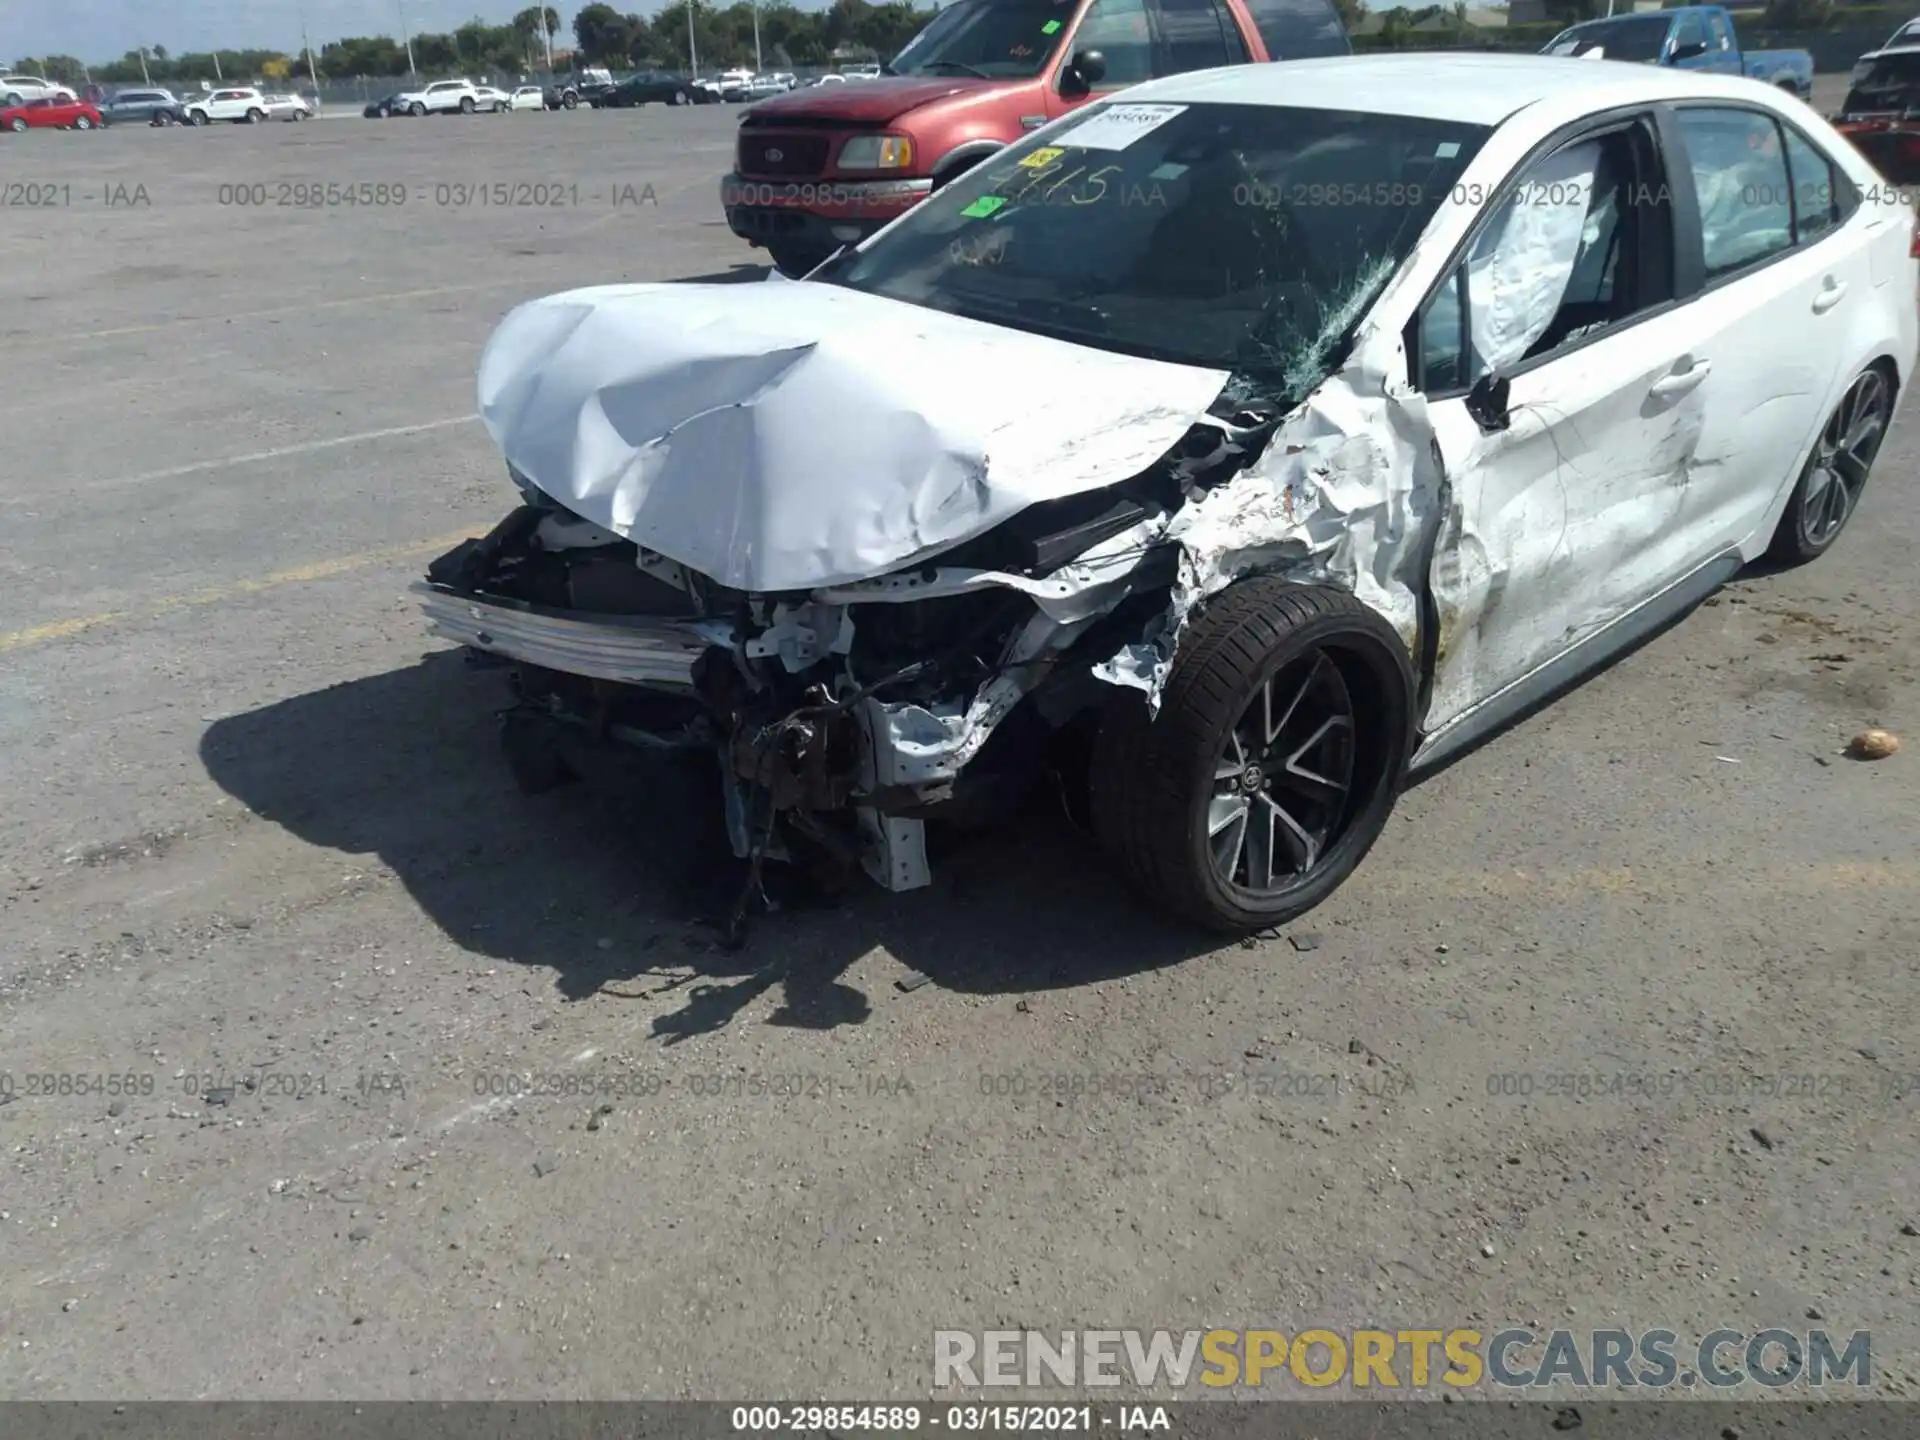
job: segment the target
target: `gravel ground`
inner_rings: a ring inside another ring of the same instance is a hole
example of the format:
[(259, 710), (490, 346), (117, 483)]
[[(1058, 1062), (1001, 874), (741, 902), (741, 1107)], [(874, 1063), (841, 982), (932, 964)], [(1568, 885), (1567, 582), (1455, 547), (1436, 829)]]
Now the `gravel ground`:
[[(1141, 911), (1065, 822), (1041, 818), (955, 854), (929, 892), (769, 918), (736, 955), (687, 922), (686, 832), (708, 802), (660, 785), (622, 796), (516, 794), (493, 738), (501, 680), (428, 641), (402, 591), (432, 553), (498, 519), (511, 496), (471, 409), (478, 347), (511, 303), (580, 282), (759, 275), (715, 204), (736, 113), (707, 108), (8, 140), (9, 178), (59, 188), (53, 204), (0, 211), (0, 768), (0, 1050), (15, 1098), (0, 1111), (0, 1392), (19, 1398), (924, 1396), (935, 1328), (1590, 1324), (1871, 1329), (1880, 1394), (1910, 1383), (1920, 1270), (1915, 1187), (1920, 796), (1912, 750), (1873, 766), (1837, 754), (1868, 723), (1909, 730), (1920, 694), (1915, 430), (1898, 427), (1858, 520), (1833, 555), (1801, 572), (1744, 578), (1645, 649), (1413, 792), (1356, 879), (1288, 938), (1215, 945)], [(1656, 1077), (1614, 1092), (1561, 1094), (1558, 1075)], [(349, 205), (325, 185), (387, 187), (387, 203)]]

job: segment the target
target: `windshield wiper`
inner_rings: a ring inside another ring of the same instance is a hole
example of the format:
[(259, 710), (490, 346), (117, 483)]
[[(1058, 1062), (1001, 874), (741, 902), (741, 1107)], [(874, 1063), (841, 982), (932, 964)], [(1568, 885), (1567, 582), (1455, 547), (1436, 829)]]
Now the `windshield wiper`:
[(942, 67), (946, 67), (958, 70), (970, 76), (985, 79), (994, 78), (985, 72), (973, 66), (953, 60), (930, 60), (923, 63), (917, 68), (922, 71), (929, 71)]

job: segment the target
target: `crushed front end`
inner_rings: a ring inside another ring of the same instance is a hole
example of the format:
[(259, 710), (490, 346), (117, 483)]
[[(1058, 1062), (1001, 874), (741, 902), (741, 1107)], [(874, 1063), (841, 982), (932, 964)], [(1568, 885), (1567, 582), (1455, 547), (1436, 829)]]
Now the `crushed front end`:
[(1166, 467), (1137, 484), (1041, 505), (933, 562), (872, 580), (802, 592), (754, 594), (730, 589), (573, 514), (515, 475), (526, 501), (485, 537), (465, 542), (433, 562), (416, 592), (434, 633), (507, 663), (514, 704), (504, 715), (505, 745), (523, 789), (543, 790), (571, 773), (563, 755), (577, 743), (711, 754), (717, 762), (731, 848), (741, 860), (834, 859), (899, 892), (928, 884), (924, 822), (987, 819), (1015, 804), (1045, 777), (1050, 741), (1108, 692), (1091, 671), (1163, 611), (1176, 568), (1176, 548), (1145, 543), (1164, 528), (1178, 490)]

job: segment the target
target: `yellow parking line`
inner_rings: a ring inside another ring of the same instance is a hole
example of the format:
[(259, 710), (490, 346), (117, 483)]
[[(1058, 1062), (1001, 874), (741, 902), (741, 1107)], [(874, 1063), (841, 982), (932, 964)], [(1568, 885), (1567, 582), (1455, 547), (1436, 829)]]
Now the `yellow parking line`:
[(185, 609), (208, 606), (290, 585), (320, 580), (400, 560), (415, 559), (449, 549), (475, 534), (471, 528), (430, 539), (374, 549), (308, 564), (197, 591), (164, 596), (119, 610), (60, 620), (11, 632), (0, 632), (0, 653), (47, 644), (110, 625), (151, 619)]

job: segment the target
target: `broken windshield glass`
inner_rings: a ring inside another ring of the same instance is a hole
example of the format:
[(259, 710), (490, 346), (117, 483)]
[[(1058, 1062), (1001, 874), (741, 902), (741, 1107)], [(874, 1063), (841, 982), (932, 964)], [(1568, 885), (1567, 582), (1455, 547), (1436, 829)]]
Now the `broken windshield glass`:
[(1094, 107), (1064, 134), (1011, 147), (937, 193), (863, 250), (849, 254), (819, 278), (893, 299), (1127, 354), (1238, 372), (1297, 397), (1319, 382), (1345, 335), (1411, 250), (1428, 221), (1490, 132), (1484, 127), (1407, 117), (1267, 106), (1115, 103)]

